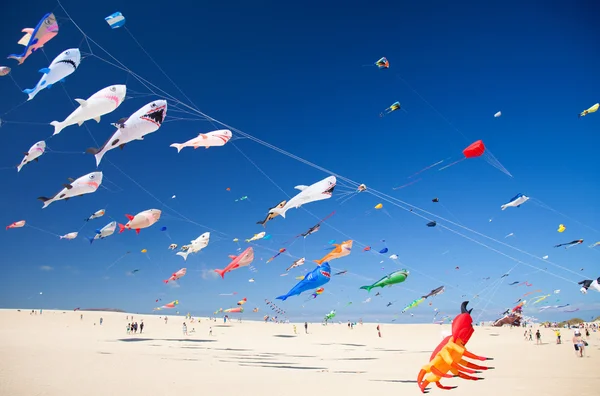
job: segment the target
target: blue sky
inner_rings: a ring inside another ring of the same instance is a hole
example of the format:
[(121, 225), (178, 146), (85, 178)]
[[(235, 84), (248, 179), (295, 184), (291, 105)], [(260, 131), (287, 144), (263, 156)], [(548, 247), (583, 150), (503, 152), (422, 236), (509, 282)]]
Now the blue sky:
[[(64, 84), (42, 92), (31, 103), (15, 86), (32, 89), (40, 75), (37, 70), (50, 64), (42, 52), (31, 55), (21, 67), (6, 59), (14, 80), (2, 77), (0, 176), (4, 190), (0, 223), (7, 225), (23, 218), (33, 227), (7, 230), (0, 238), (0, 256), (6, 280), (0, 292), (1, 307), (43, 308), (112, 307), (150, 313), (159, 297), (165, 303), (179, 299), (179, 311), (206, 315), (247, 296), (247, 308), (260, 307), (259, 314), (245, 314), (246, 318), (263, 317), (264, 301), (286, 293), (295, 283), (293, 276), (315, 267), (308, 263), (289, 277), (279, 277), (295, 258), (319, 259), (329, 240), (355, 239), (353, 254), (330, 264), (349, 273), (332, 279), (323, 295), (310, 302), (305, 295), (277, 303), (294, 319), (318, 319), (335, 308), (339, 319), (391, 321), (406, 304), (443, 284), (447, 293), (397, 318), (397, 322), (431, 321), (434, 308), (454, 317), (460, 301), (469, 298), (479, 319), (491, 320), (531, 289), (542, 289), (541, 296), (559, 288), (562, 292), (525, 311), (543, 319), (564, 319), (577, 315), (588, 319), (600, 312), (599, 294), (580, 295), (576, 281), (600, 275), (597, 252), (587, 246), (600, 240), (596, 151), (600, 112), (578, 120), (577, 113), (599, 101), (597, 32), (592, 11), (566, 2), (543, 8), (504, 2), (435, 6), (410, 2), (331, 5), (291, 5), (278, 2), (165, 6), (164, 2), (129, 3), (106, 1), (84, 6), (69, 0), (62, 4), (84, 32), (129, 68), (180, 100), (186, 101), (124, 29), (111, 30), (103, 18), (118, 10), (126, 16), (129, 31), (202, 112), (311, 162), (521, 250), (517, 251), (440, 219), (438, 228), (425, 227), (426, 220), (366, 192), (343, 203), (338, 198), (351, 188), (340, 180), (333, 199), (307, 205), (267, 224), (272, 239), (255, 243), (257, 273), (241, 268), (218, 280), (210, 270), (225, 267), (238, 247), (233, 238), (245, 239), (264, 229), (254, 223), (264, 218), (269, 207), (294, 194), (294, 185), (315, 183), (329, 175), (247, 139), (233, 140), (224, 147), (177, 152), (168, 146), (216, 129), (208, 121), (172, 121), (144, 139), (108, 153), (101, 165), (105, 186), (92, 195), (53, 204), (43, 211), (37, 197), (56, 193), (69, 176), (75, 178), (95, 170), (93, 156), (81, 153), (96, 141), (101, 144), (114, 132), (110, 124), (157, 98), (128, 73), (88, 56)], [(80, 33), (57, 3), (36, 1), (5, 8), (0, 27), (0, 46), (7, 54), (17, 52), (21, 28), (34, 26), (44, 13), (54, 10), (60, 21), (60, 34), (45, 46), (49, 60), (68, 47), (90, 52)], [(87, 128), (72, 126), (46, 142), (52, 150), (17, 174), (14, 168), (31, 145), (52, 135), (51, 121), (64, 119), (73, 109), (71, 98), (86, 98), (105, 86), (126, 83), (131, 97), (98, 124), (86, 121)], [(125, 223), (125, 215), (152, 208), (164, 210), (161, 222), (137, 235), (130, 231), (90, 244), (83, 237), (69, 242), (55, 236), (78, 230), (88, 236), (113, 219)], [(515, 178), (510, 178), (480, 159), (467, 160), (440, 172), (436, 168), (420, 174), (421, 181), (403, 189), (391, 189), (409, 182), (408, 176), (440, 160), (457, 160), (465, 146), (480, 138)], [(368, 293), (357, 288), (403, 266), (412, 271), (407, 281), (364, 303)], [(166, 248), (172, 243), (185, 244), (207, 230), (214, 229), (209, 247), (185, 261)], [(282, 244), (335, 210), (336, 214), (315, 234), (288, 245)], [(535, 198), (520, 208), (501, 211), (499, 206), (519, 192)], [(381, 239), (400, 262), (362, 251), (362, 246), (383, 247)], [(578, 313), (536, 312), (544, 304), (581, 308)], [(160, 282), (185, 265), (189, 273), (173, 287)], [(551, 275), (520, 263), (501, 284), (498, 278), (517, 264), (501, 253), (539, 268), (547, 268)], [(396, 100), (406, 109), (381, 118), (377, 115)], [(582, 238), (586, 243), (568, 250), (552, 248), (556, 244)], [(108, 215), (84, 226), (83, 219), (104, 207)], [(392, 65), (386, 71), (368, 65), (385, 55)], [(283, 246), (289, 253), (266, 265), (266, 260)], [(509, 287), (512, 281), (530, 281), (534, 286)], [(166, 120), (188, 117), (169, 109)], [(105, 60), (110, 57), (92, 44), (92, 52)], [(562, 235), (555, 231), (561, 222), (568, 227)], [(443, 227), (488, 245), (482, 246)], [(383, 201), (385, 212), (371, 209)], [(538, 258), (548, 254), (552, 265)]]

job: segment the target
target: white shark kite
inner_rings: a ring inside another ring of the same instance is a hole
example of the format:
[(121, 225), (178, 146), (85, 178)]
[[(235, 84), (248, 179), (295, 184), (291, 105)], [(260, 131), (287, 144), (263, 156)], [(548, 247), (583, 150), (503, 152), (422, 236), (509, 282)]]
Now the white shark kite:
[(75, 180), (69, 179), (70, 184), (63, 184), (64, 188), (52, 197), (51, 198), (39, 197), (38, 199), (44, 202), (43, 208), (45, 208), (55, 201), (62, 200), (67, 200), (73, 197), (95, 192), (98, 189), (102, 182), (103, 176), (102, 172), (93, 172), (82, 176)]
[(100, 164), (102, 158), (108, 151), (118, 147), (122, 149), (128, 143), (135, 140), (143, 140), (144, 136), (158, 130), (161, 126), (165, 118), (167, 110), (167, 102), (164, 100), (158, 100), (147, 104), (138, 110), (129, 117), (121, 120), (113, 124), (117, 129), (115, 133), (108, 139), (100, 149), (92, 148), (87, 149), (86, 152), (95, 155), (97, 166)]
[(46, 145), (44, 141), (39, 141), (30, 148), (28, 152), (24, 153), (24, 157), (22, 161), (17, 167), (17, 170), (19, 173), (23, 166), (35, 160), (37, 163), (39, 157), (45, 153)]
[(303, 205), (308, 203), (331, 198), (333, 192), (336, 185), (336, 176), (331, 176), (309, 186), (301, 185), (294, 187), (297, 189), (301, 191), (301, 192), (288, 201), (282, 208), (276, 207), (272, 209), (269, 213), (278, 214), (285, 218), (287, 210), (294, 208), (298, 208)]
[(37, 93), (46, 88), (50, 88), (58, 81), (64, 82), (64, 79), (76, 70), (80, 63), (81, 57), (79, 49), (73, 48), (64, 51), (53, 60), (49, 67), (40, 69), (39, 72), (44, 74), (41, 79), (33, 89), (26, 89), (22, 92), (28, 94), (28, 101), (33, 99)]
[(190, 245), (188, 245), (188, 250), (176, 253), (176, 255), (182, 256), (186, 261), (188, 255), (192, 253), (197, 253), (208, 245), (210, 237), (210, 232), (205, 232), (196, 239), (191, 241)]
[(504, 210), (509, 207), (519, 207), (530, 199), (526, 196), (520, 193), (510, 199), (510, 201), (503, 205), (501, 205), (501, 209)]
[(120, 106), (124, 99), (126, 94), (126, 85), (114, 85), (105, 88), (97, 92), (86, 100), (80, 99), (74, 99), (81, 105), (75, 110), (62, 122), (54, 121), (50, 123), (55, 128), (53, 135), (59, 134), (65, 128), (71, 125), (77, 124), (80, 126), (87, 120), (93, 119), (97, 122), (100, 122), (101, 116), (110, 113)]
[(178, 153), (185, 147), (192, 147), (196, 149), (200, 147), (204, 147), (207, 149), (214, 146), (222, 146), (226, 144), (231, 138), (232, 134), (230, 130), (218, 130), (207, 133), (200, 133), (197, 137), (180, 144), (175, 142), (169, 146), (178, 149)]

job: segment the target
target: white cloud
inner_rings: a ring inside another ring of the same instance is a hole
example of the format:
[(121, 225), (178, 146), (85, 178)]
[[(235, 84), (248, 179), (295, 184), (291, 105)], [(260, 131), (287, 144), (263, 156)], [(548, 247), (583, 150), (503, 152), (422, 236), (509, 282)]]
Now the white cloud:
[(52, 271), (54, 268), (50, 266), (45, 265), (43, 266), (39, 266), (40, 270), (45, 271)]
[(215, 279), (219, 277), (219, 274), (215, 272), (211, 269), (204, 269), (202, 270), (201, 271), (201, 275), (202, 279)]

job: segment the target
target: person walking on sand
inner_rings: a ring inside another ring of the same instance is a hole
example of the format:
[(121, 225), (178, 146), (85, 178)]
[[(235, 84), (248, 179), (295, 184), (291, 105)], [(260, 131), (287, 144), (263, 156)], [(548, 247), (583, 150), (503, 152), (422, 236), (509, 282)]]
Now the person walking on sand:
[(132, 324), (128, 323), (126, 328), (127, 334), (130, 334), (131, 330), (131, 325)]
[(377, 328), (379, 338), (383, 337), (381, 335), (380, 326), (378, 323)]
[(83, 314), (80, 314), (80, 320), (83, 320)]
[(209, 336), (212, 336), (213, 334), (213, 332), (212, 327), (209, 327)]
[(573, 339), (572, 340), (573, 342), (576, 355), (579, 354), (579, 357), (583, 357), (585, 344), (582, 338), (581, 334), (579, 330), (575, 330)]
[(168, 321), (168, 317), (166, 316), (165, 315), (164, 322), (165, 320), (165, 325), (166, 325)]
[(532, 331), (533, 330), (529, 329), (529, 341), (532, 341), (533, 340), (532, 335)]
[(524, 340), (527, 340), (528, 336), (528, 333), (526, 329), (524, 332)]
[(183, 322), (182, 331), (183, 331), (183, 335), (187, 336), (188, 335), (187, 326), (185, 322)]
[(308, 334), (308, 324), (306, 321), (304, 325), (305, 329), (305, 333)]
[(557, 344), (561, 344), (561, 336), (560, 329), (557, 329), (555, 332), (557, 338), (556, 342)]
[(142, 321), (140, 324), (140, 334), (142, 334), (144, 326), (144, 322)]
[(295, 324), (294, 323), (293, 328), (294, 334), (297, 334), (297, 329)]
[(541, 343), (541, 334), (539, 330), (539, 328), (536, 332), (536, 345), (540, 345)]
[(100, 325), (104, 324), (103, 323), (103, 320), (102, 316), (99, 320)]

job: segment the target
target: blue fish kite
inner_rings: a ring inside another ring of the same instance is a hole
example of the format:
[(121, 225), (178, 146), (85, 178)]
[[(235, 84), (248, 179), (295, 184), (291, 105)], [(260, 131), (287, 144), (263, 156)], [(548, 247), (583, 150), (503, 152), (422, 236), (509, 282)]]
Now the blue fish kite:
[(19, 40), (18, 44), (25, 46), (25, 51), (21, 54), (12, 54), (8, 56), (8, 59), (15, 59), (21, 64), (34, 52), (40, 49), (49, 41), (58, 34), (59, 28), (53, 13), (45, 14), (35, 28), (26, 28), (21, 31), (26, 34)]
[(305, 276), (303, 280), (300, 281), (286, 294), (275, 298), (284, 301), (289, 297), (299, 295), (306, 291), (315, 289), (320, 287), (324, 285), (330, 281), (331, 275), (331, 270), (330, 266), (328, 262), (324, 262), (322, 265), (318, 266), (312, 271)]
[(523, 194), (520, 193), (510, 199), (510, 201), (503, 205), (501, 205), (501, 209), (504, 210), (509, 207), (518, 207), (530, 199), (529, 198)]

